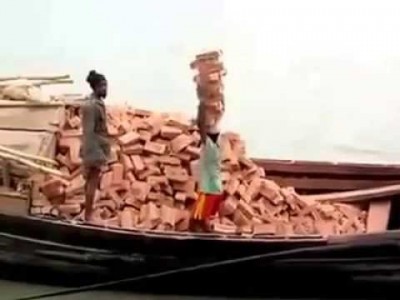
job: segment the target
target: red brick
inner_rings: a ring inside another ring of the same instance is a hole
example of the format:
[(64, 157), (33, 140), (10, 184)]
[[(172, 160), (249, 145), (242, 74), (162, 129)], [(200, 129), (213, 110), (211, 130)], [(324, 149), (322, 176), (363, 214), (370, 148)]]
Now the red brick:
[(166, 195), (165, 194), (163, 198), (160, 202), (161, 205), (165, 205), (171, 207), (173, 207), (175, 202), (174, 198), (170, 196)]
[(243, 156), (239, 158), (239, 163), (245, 167), (246, 168), (250, 168), (254, 167), (254, 162), (253, 162), (249, 159)]
[(158, 192), (149, 192), (147, 198), (147, 200), (157, 202), (155, 203), (159, 203), (163, 200), (163, 196), (164, 197), (162, 193)]
[(131, 159), (128, 155), (124, 154), (121, 154), (121, 160), (124, 167), (124, 171), (127, 172), (131, 171), (132, 169), (133, 171), (133, 165)]
[(133, 127), (131, 123), (130, 124), (129, 120), (125, 119), (123, 120), (122, 120), (118, 129), (119, 129), (119, 132), (123, 133), (121, 134), (132, 132)]
[(65, 156), (60, 153), (58, 155), (57, 153), (56, 159), (61, 165), (65, 166), (70, 170), (71, 170), (75, 167), (71, 164), (70, 158), (69, 160), (69, 155), (67, 156)]
[(49, 199), (63, 195), (65, 191), (65, 187), (64, 182), (57, 178), (53, 178), (44, 182), (40, 187), (40, 191)]
[(121, 185), (121, 184), (123, 180), (124, 168), (122, 164), (120, 163), (116, 163), (111, 166), (112, 171), (112, 185)]
[(146, 130), (140, 130), (138, 131), (140, 138), (140, 140), (144, 142), (147, 142), (151, 140), (152, 134), (150, 131)]
[(132, 172), (128, 172), (126, 175), (127, 178), (130, 183), (132, 183), (136, 181), (136, 179), (133, 173)]
[(70, 198), (66, 198), (65, 200), (65, 204), (77, 204), (81, 205), (85, 204), (85, 196), (83, 195), (76, 195)]
[(158, 167), (150, 165), (144, 171), (136, 173), (139, 179), (144, 181), (145, 180), (150, 176), (157, 175), (161, 175), (161, 171)]
[(284, 200), (280, 192), (280, 187), (274, 182), (270, 180), (262, 180), (261, 188), (260, 193), (275, 204), (277, 204), (283, 201)]
[(77, 138), (73, 138), (75, 139), (71, 139), (70, 144), (68, 155), (69, 155), (69, 161), (70, 161), (72, 165), (78, 166), (82, 163), (82, 159), (80, 157), (81, 141)]
[(68, 214), (72, 214), (75, 215), (80, 213), (81, 209), (81, 205), (79, 204), (62, 204), (58, 206), (58, 210), (62, 213)]
[(193, 178), (189, 178), (186, 182), (174, 182), (173, 181), (172, 186), (174, 190), (184, 192), (188, 194), (195, 192), (196, 182)]
[(97, 208), (101, 208), (103, 207), (107, 208), (112, 212), (118, 209), (118, 205), (114, 200), (108, 199), (103, 199), (105, 200), (101, 200), (96, 203), (95, 203), (94, 207)]
[(247, 190), (247, 193), (251, 200), (255, 199), (259, 194), (261, 189), (261, 185), (262, 183), (260, 179), (255, 179), (253, 180), (252, 180)]
[(139, 181), (136, 181), (132, 183), (131, 188), (132, 195), (133, 195), (135, 199), (136, 199), (143, 202), (145, 201), (150, 191), (150, 186), (148, 183)]
[(142, 206), (141, 212), (140, 212), (142, 220), (147, 228), (152, 229), (158, 226), (158, 225), (161, 221), (160, 217), (160, 209), (153, 202), (149, 202), (148, 204)]
[(170, 126), (162, 126), (161, 129), (161, 137), (168, 139), (173, 139), (182, 134), (182, 129), (176, 127)]
[(255, 213), (253, 209), (249, 204), (242, 200), (239, 200), (239, 202), (237, 208), (239, 210), (241, 210), (246, 217), (246, 218), (251, 220), (254, 217)]
[(121, 149), (124, 154), (131, 155), (138, 155), (142, 154), (143, 150), (143, 146), (140, 144), (135, 144), (133, 145), (123, 146), (122, 149)]
[(148, 167), (149, 166), (156, 166), (158, 162), (158, 156), (154, 155), (150, 155), (152, 156), (142, 156), (142, 158), (144, 165)]
[(165, 153), (166, 149), (166, 145), (157, 143), (155, 142), (147, 141), (144, 147), (144, 151), (148, 152), (149, 153), (158, 155), (162, 155)]
[(105, 190), (111, 186), (113, 181), (113, 173), (111, 172), (107, 172), (103, 174), (102, 175), (100, 185), (100, 189), (103, 190)]
[(271, 235), (276, 234), (276, 231), (277, 229), (275, 224), (256, 224), (255, 226), (254, 224), (253, 234), (256, 235)]
[(200, 147), (190, 146), (188, 146), (185, 151), (185, 155), (186, 154), (190, 155), (190, 157), (196, 159), (200, 157), (200, 153), (201, 151)]
[(69, 150), (69, 149), (71, 145), (71, 142), (75, 139), (72, 137), (73, 138), (69, 137), (61, 137), (58, 142), (58, 145), (61, 150)]
[(177, 208), (175, 218), (175, 227), (177, 231), (186, 231), (189, 229), (190, 221), (190, 212), (186, 210), (178, 210)]
[(162, 224), (167, 226), (166, 227), (166, 228), (171, 230), (174, 229), (175, 225), (176, 215), (176, 210), (173, 208), (162, 204), (160, 212)]
[(251, 197), (247, 194), (247, 190), (245, 186), (246, 185), (241, 184), (237, 190), (237, 191), (241, 198), (242, 199), (246, 201), (248, 204), (251, 200)]
[(107, 123), (107, 129), (108, 135), (113, 136), (117, 136), (119, 133), (118, 129), (115, 125), (108, 122)]
[(134, 228), (134, 222), (133, 213), (132, 209), (128, 208), (125, 208), (121, 211), (120, 216), (120, 227), (127, 229), (131, 229)]
[(147, 182), (151, 185), (149, 186), (153, 187), (157, 185), (163, 186), (168, 184), (168, 181), (166, 177), (164, 176), (150, 176), (147, 178)]
[(192, 136), (184, 134), (182, 134), (178, 136), (171, 141), (171, 148), (173, 152), (178, 153), (182, 151), (191, 144), (192, 144), (193, 140)]
[(189, 119), (180, 115), (176, 115), (174, 116), (170, 115), (168, 120), (167, 123), (168, 126), (176, 127), (180, 128), (185, 131), (189, 130), (190, 126), (191, 128), (191, 123)]
[(236, 209), (234, 213), (233, 218), (234, 223), (238, 226), (245, 226), (250, 224), (251, 223), (251, 219), (247, 218), (245, 214), (240, 210)]
[(224, 234), (234, 234), (238, 231), (237, 230), (236, 226), (232, 225), (227, 225), (215, 222), (214, 224), (213, 222), (212, 228), (213, 232)]
[(190, 162), (190, 172), (191, 176), (197, 180), (199, 179), (199, 160), (195, 160), (195, 161)]
[(118, 207), (122, 206), (123, 200), (121, 196), (119, 195), (118, 191), (117, 191), (114, 189), (109, 189), (108, 191), (108, 195), (111, 199), (112, 200), (117, 204), (117, 208)]
[(189, 176), (186, 170), (182, 168), (174, 167), (166, 167), (164, 171), (167, 178), (168, 179), (172, 181), (181, 182), (186, 182), (189, 178)]
[(125, 146), (133, 144), (139, 141), (140, 139), (140, 135), (137, 133), (133, 131), (131, 131), (118, 138), (121, 145)]
[(140, 172), (144, 170), (145, 168), (145, 166), (143, 162), (141, 157), (137, 155), (133, 155), (132, 157), (131, 155), (132, 164), (135, 171), (136, 172)]
[(187, 199), (187, 195), (185, 193), (181, 192), (177, 192), (175, 195), (175, 200), (181, 202), (183, 202), (183, 204), (186, 200)]
[(237, 191), (238, 190), (240, 185), (240, 181), (239, 180), (235, 178), (231, 178), (227, 184), (226, 188), (226, 192), (230, 195), (234, 195)]
[(228, 197), (221, 203), (220, 212), (221, 216), (228, 216), (233, 215), (238, 205), (238, 201), (234, 198), (232, 197)]
[(189, 163), (192, 159), (191, 155), (183, 152), (179, 153), (174, 155), (179, 159), (184, 162)]

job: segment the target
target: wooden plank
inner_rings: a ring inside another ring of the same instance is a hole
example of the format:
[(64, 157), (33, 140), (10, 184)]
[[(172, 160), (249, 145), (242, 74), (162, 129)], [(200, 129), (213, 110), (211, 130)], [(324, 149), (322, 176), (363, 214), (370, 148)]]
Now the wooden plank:
[(5, 214), (11, 216), (28, 216), (28, 202), (27, 197), (15, 192), (0, 192), (0, 212), (1, 214)]
[(324, 201), (347, 202), (356, 202), (365, 201), (373, 199), (377, 199), (381, 198), (400, 194), (400, 184), (397, 185), (361, 190), (345, 192), (340, 192), (321, 194), (317, 195), (301, 196), (303, 200), (310, 201)]
[(366, 164), (344, 163), (323, 162), (323, 161), (318, 162), (306, 161), (280, 160), (260, 159), (254, 158), (253, 160), (260, 166), (264, 168), (268, 172), (277, 172), (299, 174), (328, 174), (347, 175), (370, 176), (374, 175), (379, 176), (400, 176), (400, 165), (390, 164)]
[(391, 205), (391, 200), (383, 200), (379, 201), (374, 201), (370, 203), (367, 221), (367, 233), (382, 232), (386, 231), (389, 221)]
[(50, 124), (56, 124), (59, 120), (59, 115), (58, 111), (63, 107), (57, 106), (45, 106), (19, 106), (15, 107), (7, 106), (1, 106), (0, 113), (0, 128), (4, 128), (8, 130), (42, 131), (48, 131), (53, 132), (58, 127)]
[(275, 181), (281, 186), (288, 186), (293, 187), (297, 189), (310, 190), (342, 190), (340, 191), (363, 189), (376, 187), (393, 185), (400, 184), (400, 178), (397, 180), (380, 180), (340, 179), (320, 178), (298, 177), (269, 176), (267, 172), (267, 178)]

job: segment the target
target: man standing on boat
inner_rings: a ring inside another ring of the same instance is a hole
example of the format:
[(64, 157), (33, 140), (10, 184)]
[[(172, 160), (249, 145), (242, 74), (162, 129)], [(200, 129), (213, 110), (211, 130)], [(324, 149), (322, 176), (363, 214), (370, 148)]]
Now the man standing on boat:
[(199, 162), (199, 196), (193, 208), (191, 226), (191, 230), (197, 230), (199, 229), (209, 231), (211, 219), (215, 216), (219, 209), (220, 205), (224, 198), (223, 186), (221, 176), (221, 161), (219, 141), (220, 135), (220, 130), (219, 126), (224, 110), (224, 102), (222, 99), (223, 108), (216, 120), (210, 126), (208, 121), (209, 117), (208, 115), (209, 111), (205, 102), (201, 100), (202, 96), (201, 87), (198, 87), (197, 92), (200, 102), (198, 107), (197, 122), (201, 138), (201, 154)]
[(83, 161), (84, 175), (86, 180), (85, 187), (85, 221), (92, 221), (93, 205), (95, 194), (100, 182), (101, 169), (107, 162), (110, 152), (110, 144), (108, 137), (106, 122), (106, 111), (104, 101), (107, 95), (107, 81), (104, 75), (91, 70), (86, 80), (92, 89), (92, 93), (87, 101), (83, 104), (82, 111), (82, 123), (83, 133), (81, 155)]

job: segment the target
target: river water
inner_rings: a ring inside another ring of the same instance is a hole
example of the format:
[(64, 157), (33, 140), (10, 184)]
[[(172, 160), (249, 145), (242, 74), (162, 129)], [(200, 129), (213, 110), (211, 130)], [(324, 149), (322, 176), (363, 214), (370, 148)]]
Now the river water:
[[(94, 300), (92, 299), (101, 300), (113, 299), (124, 300), (130, 299), (141, 300), (185, 300), (201, 300), (205, 299), (210, 300), (219, 300), (223, 298), (184, 296), (179, 296), (173, 295), (169, 296), (155, 295), (137, 294), (128, 292), (108, 291), (92, 291), (90, 292), (86, 292), (62, 296), (46, 298), (48, 300), (54, 300), (58, 299), (63, 300)], [(36, 295), (54, 292), (61, 290), (63, 290), (63, 288), (19, 282), (4, 280), (0, 280), (0, 300), (15, 300), (26, 297)]]
[[(47, 300), (94, 300), (106, 300), (110, 299), (125, 300), (131, 299), (140, 300), (218, 300), (229, 299), (227, 298), (206, 296), (195, 296), (161, 295), (139, 294), (129, 292), (107, 291), (92, 291), (88, 292), (85, 292), (68, 295), (45, 298)], [(0, 280), (0, 300), (17, 300), (31, 296), (45, 294), (63, 290), (64, 288), (20, 282), (5, 280)], [(228, 298), (235, 300), (247, 300), (243, 298)], [(268, 300), (274, 300), (273, 298)]]

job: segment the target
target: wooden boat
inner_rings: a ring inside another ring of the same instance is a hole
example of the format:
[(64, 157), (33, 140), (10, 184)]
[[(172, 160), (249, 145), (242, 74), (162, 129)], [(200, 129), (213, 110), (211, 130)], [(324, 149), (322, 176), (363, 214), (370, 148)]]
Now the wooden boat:
[[(400, 194), (400, 166), (318, 162), (268, 160), (258, 159), (257, 163), (265, 169), (269, 177), (284, 186), (290, 185), (303, 194), (324, 194), (327, 199), (333, 198), (368, 202), (370, 207), (371, 227), (365, 234), (342, 236), (268, 236), (248, 237), (244, 236), (147, 231), (136, 231), (69, 223), (58, 220), (29, 216), (29, 203), (32, 199), (19, 193), (2, 190), (0, 204), (0, 260), (2, 276), (65, 285), (80, 285), (135, 276), (140, 276), (124, 287), (165, 292), (192, 292), (220, 294), (237, 293), (255, 295), (274, 291), (282, 293), (278, 286), (283, 281), (288, 282), (298, 291), (313, 279), (320, 289), (331, 286), (331, 277), (339, 283), (346, 283), (350, 280), (360, 282), (400, 281), (399, 249), (400, 225), (398, 198)], [(0, 133), (6, 136), (22, 134), (23, 129), (29, 135), (49, 132), (48, 122), (38, 121), (28, 131), (20, 127), (14, 113), (14, 120), (5, 120), (0, 116)], [(32, 110), (32, 106), (10, 103), (5, 109)], [(7, 182), (8, 169), (3, 165), (2, 182)], [(168, 271), (151, 277), (139, 277), (144, 274)], [(306, 271), (310, 273), (307, 277), (301, 276)], [(379, 219), (372, 218), (374, 214), (379, 214)]]

